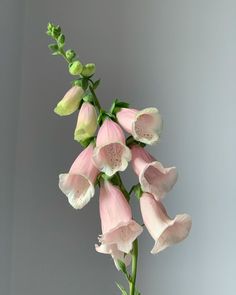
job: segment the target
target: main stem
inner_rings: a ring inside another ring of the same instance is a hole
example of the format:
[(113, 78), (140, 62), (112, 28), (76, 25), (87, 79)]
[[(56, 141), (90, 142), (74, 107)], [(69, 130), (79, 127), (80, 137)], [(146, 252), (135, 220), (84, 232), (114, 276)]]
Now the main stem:
[(137, 239), (133, 242), (132, 259), (132, 272), (131, 276), (132, 280), (130, 283), (130, 295), (134, 295), (135, 293), (136, 278), (137, 272), (138, 253), (138, 239)]

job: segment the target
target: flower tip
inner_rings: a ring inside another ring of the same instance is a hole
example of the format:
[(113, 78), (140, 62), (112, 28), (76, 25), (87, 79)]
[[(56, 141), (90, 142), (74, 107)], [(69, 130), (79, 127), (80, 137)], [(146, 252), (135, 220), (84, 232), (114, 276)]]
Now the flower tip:
[(73, 111), (71, 111), (68, 109), (64, 108), (62, 104), (60, 103), (58, 103), (56, 107), (54, 109), (54, 113), (55, 113), (60, 116), (65, 116), (69, 115), (73, 113)]

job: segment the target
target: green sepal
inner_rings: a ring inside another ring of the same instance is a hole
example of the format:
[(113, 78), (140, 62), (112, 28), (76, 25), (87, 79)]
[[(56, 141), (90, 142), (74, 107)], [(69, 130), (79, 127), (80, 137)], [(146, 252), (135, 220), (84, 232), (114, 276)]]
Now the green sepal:
[(83, 101), (86, 102), (93, 103), (93, 95), (92, 94), (88, 94), (83, 97)]
[(86, 91), (88, 86), (88, 79), (84, 78), (80, 78), (80, 79), (75, 80), (71, 83), (74, 85), (76, 85), (82, 87), (84, 91)]
[(124, 287), (120, 285), (120, 284), (116, 282), (117, 287), (118, 287), (121, 292), (122, 295), (128, 295), (128, 294)]
[(116, 98), (112, 104), (110, 111), (111, 114), (115, 115), (119, 112), (121, 108), (128, 108), (129, 106), (130, 105), (126, 102), (120, 101), (117, 99)]
[(101, 124), (103, 123), (105, 119), (109, 117), (109, 115), (106, 111), (102, 110), (100, 110), (99, 117), (98, 115), (97, 121), (99, 125), (103, 125)]
[(119, 270), (123, 272), (125, 274), (127, 274), (127, 271), (126, 266), (124, 262), (118, 259), (117, 261), (119, 268)]
[(95, 140), (95, 137), (91, 137), (89, 138), (85, 139), (87, 140), (80, 141), (80, 144), (85, 148), (93, 141)]
[(146, 144), (139, 141), (135, 140), (133, 136), (132, 135), (130, 136), (126, 139), (126, 144), (129, 148), (130, 147), (133, 145), (138, 145), (142, 147), (145, 147), (146, 145)]
[(132, 191), (133, 191), (136, 196), (138, 200), (140, 199), (143, 193), (142, 188), (141, 190), (141, 186), (138, 182), (138, 184), (133, 186), (131, 190)]

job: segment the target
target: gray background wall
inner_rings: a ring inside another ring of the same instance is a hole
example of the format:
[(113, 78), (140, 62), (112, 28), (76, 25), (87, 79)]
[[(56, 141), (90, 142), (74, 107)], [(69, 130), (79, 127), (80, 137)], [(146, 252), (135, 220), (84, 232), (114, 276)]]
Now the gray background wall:
[[(1, 53), (0, 57), (1, 89), (1, 137), (0, 260), (0, 295), (10, 295), (119, 294), (114, 285), (115, 280), (122, 281), (122, 277), (115, 269), (110, 258), (94, 252), (94, 244), (100, 229), (96, 196), (83, 211), (73, 211), (57, 187), (57, 175), (67, 170), (81, 148), (71, 139), (76, 117), (60, 118), (53, 114), (53, 107), (68, 88), (71, 79), (62, 60), (50, 56), (47, 48), (48, 40), (44, 33), (46, 24), (50, 20), (60, 24), (66, 33), (68, 46), (75, 48), (84, 62), (96, 61), (98, 77), (103, 79), (98, 93), (104, 106), (109, 106), (112, 99), (118, 97), (126, 99), (139, 108), (147, 106), (158, 106), (164, 118), (164, 131), (160, 144), (150, 149), (165, 165), (177, 165), (180, 175), (178, 183), (164, 201), (171, 215), (182, 212), (189, 212), (194, 220), (190, 237), (185, 242), (154, 257), (149, 253), (153, 242), (146, 232), (141, 239), (139, 284), (143, 294), (233, 295), (236, 291), (235, 274), (235, 241), (235, 198), (236, 186), (234, 169), (236, 162), (235, 118), (236, 70), (236, 1), (196, 1), (182, 0), (178, 1), (130, 0), (126, 1), (94, 0), (79, 1), (69, 0), (65, 2), (52, 0), (31, 1), (1, 0), (0, 6)], [(127, 171), (128, 186), (136, 179)], [(134, 200), (135, 214), (140, 219), (138, 206)]]

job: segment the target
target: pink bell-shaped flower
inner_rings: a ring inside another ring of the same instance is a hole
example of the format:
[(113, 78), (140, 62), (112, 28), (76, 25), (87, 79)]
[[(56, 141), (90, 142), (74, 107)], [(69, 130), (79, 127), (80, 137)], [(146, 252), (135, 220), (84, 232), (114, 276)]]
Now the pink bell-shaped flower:
[(92, 137), (93, 137), (96, 131), (97, 127), (97, 115), (96, 110), (94, 106), (88, 102), (84, 102), (81, 107), (78, 116), (76, 128), (74, 134), (74, 138), (75, 140), (80, 142)]
[(69, 89), (62, 99), (59, 102), (54, 110), (55, 113), (61, 116), (66, 116), (71, 114), (77, 110), (79, 106), (81, 100), (84, 93), (84, 90), (79, 86), (75, 85), (70, 89)]
[(156, 159), (149, 154), (145, 149), (137, 145), (133, 145), (131, 148), (132, 156), (132, 166), (134, 171), (139, 178), (140, 185), (143, 191), (153, 194), (156, 200), (162, 199), (166, 193), (172, 189), (177, 180), (177, 172), (176, 167), (164, 168), (160, 162), (156, 161)]
[(188, 214), (184, 214), (176, 215), (175, 219), (170, 219), (164, 207), (160, 201), (156, 201), (152, 195), (144, 192), (140, 199), (140, 203), (141, 211), (144, 223), (148, 231), (155, 241), (155, 245), (151, 251), (152, 254), (156, 254), (170, 246), (179, 242), (185, 239), (188, 235), (190, 231), (192, 223), (191, 218)]
[(154, 108), (146, 108), (140, 111), (134, 109), (122, 108), (117, 114), (117, 119), (120, 125), (138, 141), (142, 142), (146, 144), (152, 144), (157, 142), (159, 138), (162, 128), (162, 120), (158, 109)]
[(110, 245), (114, 245), (115, 248), (112, 248), (112, 251), (120, 251), (128, 254), (131, 250), (133, 241), (142, 233), (143, 229), (139, 224), (132, 219), (132, 215), (131, 208), (129, 204), (122, 193), (119, 188), (113, 185), (108, 181), (104, 181), (101, 186), (100, 191), (99, 204), (101, 223), (102, 231), (102, 235), (98, 238), (101, 243), (101, 247), (97, 247), (97, 251), (100, 252), (110, 251), (111, 251)]
[(93, 157), (95, 164), (99, 170), (110, 176), (114, 175), (118, 171), (123, 171), (128, 167), (128, 163), (131, 159), (131, 154), (130, 149), (126, 146), (124, 133), (119, 125), (110, 119), (106, 119), (102, 125), (98, 132), (96, 144), (96, 148), (95, 148)]
[(88, 203), (95, 193), (94, 184), (96, 180), (97, 176), (99, 172), (95, 166), (92, 159), (93, 151), (93, 144), (90, 144), (87, 148), (82, 151), (76, 159), (70, 169), (68, 173), (59, 175), (59, 187), (64, 194), (68, 197), (68, 200), (72, 207), (76, 209), (81, 209)]

